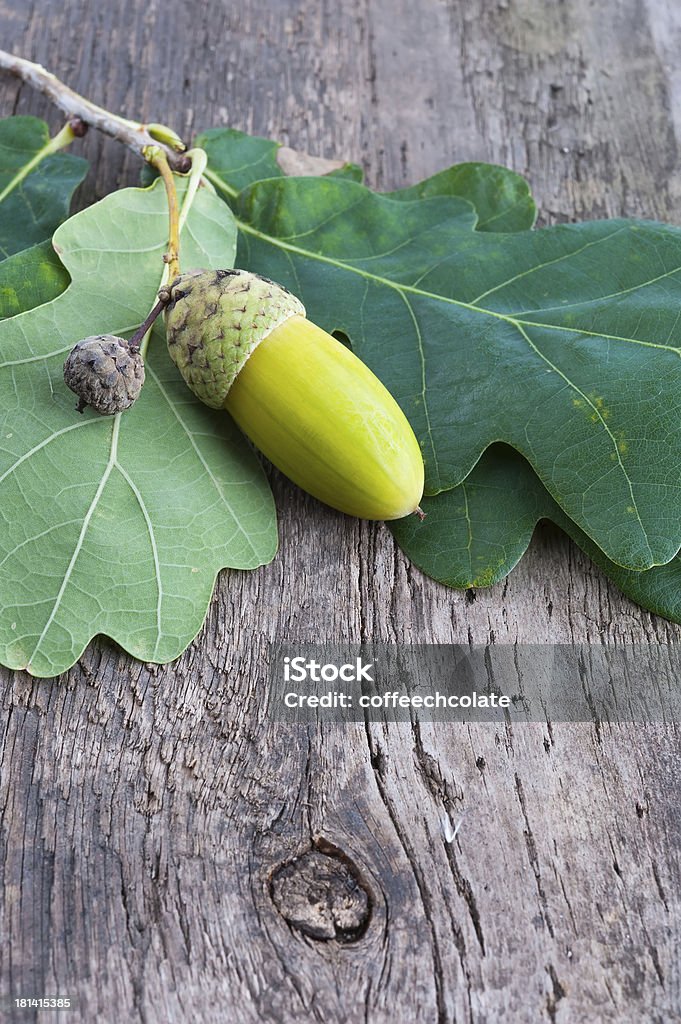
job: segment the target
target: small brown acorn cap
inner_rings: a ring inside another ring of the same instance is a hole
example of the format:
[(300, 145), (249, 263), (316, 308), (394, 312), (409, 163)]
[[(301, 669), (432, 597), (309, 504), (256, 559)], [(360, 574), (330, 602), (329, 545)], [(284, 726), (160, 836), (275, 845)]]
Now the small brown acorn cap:
[(71, 351), (64, 364), (64, 379), (66, 384), (80, 399), (77, 409), (81, 412), (87, 405), (102, 415), (112, 415), (130, 408), (141, 392), (145, 377), (144, 363), (138, 347), (131, 346), (126, 339), (111, 335), (99, 335), (86, 338), (78, 342)]

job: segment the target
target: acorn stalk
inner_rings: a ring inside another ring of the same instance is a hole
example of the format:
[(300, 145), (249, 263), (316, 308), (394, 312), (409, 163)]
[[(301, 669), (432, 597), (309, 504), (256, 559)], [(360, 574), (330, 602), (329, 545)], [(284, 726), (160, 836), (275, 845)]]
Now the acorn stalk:
[(194, 271), (176, 278), (170, 289), (170, 301), (165, 312), (169, 352), (192, 391), (212, 408), (225, 408), (248, 437), (278, 469), (310, 494), (336, 509), (361, 518), (381, 520), (399, 519), (417, 510), (423, 492), (424, 470), (420, 447), (402, 410), (381, 382), (348, 348), (307, 319), (301, 302), (279, 285), (245, 271)]

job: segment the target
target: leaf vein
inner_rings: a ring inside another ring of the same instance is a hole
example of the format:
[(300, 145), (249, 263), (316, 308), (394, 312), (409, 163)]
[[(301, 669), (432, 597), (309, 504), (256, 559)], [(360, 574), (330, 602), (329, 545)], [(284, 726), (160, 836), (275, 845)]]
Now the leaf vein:
[(26, 668), (29, 672), (32, 663), (55, 618), (72, 575), (79, 555), (85, 540), (90, 523), (115, 463), (121, 414), (119, 412), (114, 418), (109, 459), (94, 496), (83, 520), (83, 525), (50, 614), (27, 663)]
[(159, 390), (181, 426), (216, 490), (222, 502), (227, 508), (244, 540), (255, 558), (260, 558), (249, 536), (242, 526), (238, 516), (228, 501), (222, 487), (213, 473), (195, 440), (191, 431), (178, 412), (153, 369), (147, 364), (147, 373), (154, 379)]
[(634, 492), (632, 482), (623, 465), (619, 448), (617, 441), (597, 406), (560, 368), (544, 355), (523, 328), (520, 322), (516, 320), (516, 327), (534, 352), (576, 392), (588, 405), (596, 416), (612, 443), (618, 466), (627, 484), (632, 504), (642, 535), (646, 542), (647, 552), (652, 561), (652, 552), (649, 545), (647, 535), (641, 519)]
[(163, 588), (157, 542), (152, 521), (140, 490), (120, 462), (116, 460), (115, 465), (135, 496), (145, 521), (150, 540), (154, 565), (155, 579), (157, 591), (156, 619), (157, 631), (156, 641), (151, 661), (157, 656), (159, 644), (163, 635), (162, 622)]
[(553, 259), (529, 268), (494, 286), (473, 299), (469, 304), (475, 307), (481, 300), (513, 283), (541, 270), (578, 255), (590, 248), (602, 244), (626, 230), (623, 226), (605, 236), (586, 243), (581, 247), (559, 256)]
[(39, 451), (48, 446), (51, 442), (64, 435), (72, 431), (84, 428), (84, 427), (100, 421), (92, 419), (86, 420), (70, 425), (50, 435), (41, 442), (26, 452), (9, 467), (4, 473), (0, 474), (0, 485), (6, 479), (13, 474), (16, 469)]
[(434, 441), (427, 398), (426, 364), (422, 333), (418, 321), (411, 304), (403, 293), (399, 292), (405, 303), (410, 315), (416, 332), (421, 370), (421, 398), (426, 422), (426, 426), (435, 470), (438, 482), (440, 481), (440, 476), (438, 459)]

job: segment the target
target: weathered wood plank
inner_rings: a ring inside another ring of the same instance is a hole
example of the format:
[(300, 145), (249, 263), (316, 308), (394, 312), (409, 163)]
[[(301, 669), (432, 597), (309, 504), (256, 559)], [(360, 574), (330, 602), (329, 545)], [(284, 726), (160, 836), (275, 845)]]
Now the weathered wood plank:
[[(356, 522), (322, 509), (277, 477), (274, 484), (281, 513), (281, 552), (271, 566), (252, 574), (223, 573), (205, 630), (181, 660), (162, 669), (136, 664), (104, 642), (93, 645), (73, 672), (51, 684), (4, 672), (0, 861), (5, 904), (0, 933), (0, 978), (11, 992), (77, 994), (82, 1021), (405, 1021), (669, 1021), (681, 1013), (678, 972), (680, 855), (678, 727), (539, 724), (516, 727), (433, 725), (283, 727), (262, 716), (266, 644), (275, 637), (426, 642), (678, 642), (679, 630), (628, 603), (555, 528), (540, 528), (530, 554), (504, 584), (472, 595), (445, 591), (411, 568), (382, 526)], [(185, 133), (224, 123), (277, 138), (313, 154), (361, 160), (375, 186), (395, 188), (464, 158), (502, 162), (529, 176), (546, 220), (627, 214), (681, 220), (677, 147), (681, 12), (668, 0), (589, 1), (501, 0), (354, 0), (342, 5), (308, 0), (192, 5), (74, 0), (16, 5), (0, 0), (2, 45), (42, 62), (96, 101), (131, 115), (166, 121)], [(370, 920), (353, 941), (319, 941), (286, 920), (272, 899), (272, 873), (312, 848), (340, 861), (370, 898)], [(82, 205), (137, 176), (136, 160), (92, 133), (82, 146), (95, 168), (81, 195)], [(0, 112), (36, 112), (58, 123), (42, 100), (4, 79), (0, 84)], [(463, 818), (455, 842), (446, 842), (442, 823)]]

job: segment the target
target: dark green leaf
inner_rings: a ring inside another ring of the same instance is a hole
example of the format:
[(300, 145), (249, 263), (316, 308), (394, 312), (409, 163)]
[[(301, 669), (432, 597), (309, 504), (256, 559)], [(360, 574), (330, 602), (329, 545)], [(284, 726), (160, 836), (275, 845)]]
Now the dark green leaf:
[[(459, 197), (473, 204), (477, 214), (476, 229), (486, 231), (514, 231), (530, 229), (536, 220), (536, 207), (526, 180), (519, 175), (500, 166), (477, 162), (470, 162), (452, 166), (413, 186), (387, 193), (391, 198), (409, 200), (439, 196)], [(196, 143), (207, 151), (211, 171), (218, 174), (228, 195), (235, 197), (240, 190), (257, 181), (294, 174), (300, 177), (301, 171), (283, 170), (280, 161), (283, 147), (278, 143), (231, 129), (213, 129), (200, 134)], [(348, 178), (357, 182), (362, 182), (362, 171), (357, 165), (345, 163), (327, 175)], [(317, 170), (313, 176), (319, 176), (321, 171)]]
[[(414, 516), (388, 524), (400, 546), (415, 564), (433, 578), (446, 585), (461, 588), (489, 586), (505, 578), (525, 552), (538, 521), (546, 517), (561, 526), (631, 600), (673, 621), (681, 622), (681, 556), (677, 556), (668, 563), (643, 572), (627, 570), (613, 563), (565, 514), (551, 498), (525, 459), (512, 449), (502, 445), (494, 445), (488, 449), (466, 480), (457, 488), (422, 500), (426, 518), (421, 522)], [(478, 205), (481, 199), (476, 180), (472, 177), (470, 193), (462, 188), (461, 195)]]
[(87, 171), (87, 162), (79, 157), (62, 152), (41, 156), (50, 143), (47, 125), (42, 120), (32, 117), (17, 116), (0, 121), (0, 261), (14, 253), (50, 238), (57, 226), (67, 217), (73, 192), (83, 179)]
[(11, 317), (49, 301), (65, 290), (69, 283), (69, 275), (54, 251), (51, 242), (47, 241), (17, 253), (0, 262), (0, 319)]
[(661, 224), (630, 221), (593, 222), (508, 234), (476, 232), (470, 205), (450, 196), (399, 202), (351, 182), (329, 179), (272, 179), (252, 185), (235, 199), (213, 170), (210, 178), (228, 194), (241, 226), (238, 263), (282, 282), (303, 299), (311, 318), (330, 330), (344, 331), (358, 353), (384, 381), (406, 411), (422, 444), (427, 472), (427, 492), (433, 494), (461, 483), (490, 443), (503, 440), (525, 454), (558, 504), (616, 562), (640, 570), (672, 559), (681, 544), (681, 511), (678, 467), (681, 448), (681, 319), (681, 231)]
[(489, 164), (472, 162), (455, 165), (411, 187), (388, 193), (393, 198), (408, 200), (438, 196), (458, 196), (472, 203), (477, 213), (476, 230), (491, 232), (511, 232), (532, 229), (536, 218), (536, 207), (526, 180), (505, 168)]
[(512, 449), (503, 445), (494, 445), (487, 450), (478, 464), (461, 485), (434, 496), (424, 496), (421, 505), (426, 517), (421, 522), (415, 514), (388, 524), (399, 545), (416, 565), (429, 576), (448, 586), (462, 589), (490, 586), (507, 576), (526, 551), (538, 520), (559, 510), (525, 459)]
[(428, 575), (446, 585), (459, 588), (486, 587), (502, 580), (514, 567), (525, 552), (537, 523), (543, 519), (551, 520), (567, 533), (594, 561), (625, 595), (640, 605), (675, 622), (681, 622), (681, 554), (667, 564), (641, 572), (627, 570), (613, 563), (565, 514), (552, 499), (525, 459), (507, 446), (495, 445), (488, 450), (463, 484), (437, 496), (424, 498), (422, 505), (427, 517), (421, 522), (414, 515), (389, 525), (397, 541), (413, 562)]
[[(281, 144), (268, 139), (249, 135), (233, 129), (212, 129), (202, 133), (196, 140), (196, 145), (206, 150), (211, 168), (235, 193), (254, 182), (269, 178), (286, 176), (287, 172), (279, 161), (282, 148)], [(316, 170), (305, 171), (306, 174), (340, 177), (356, 181), (362, 181), (362, 170), (356, 164), (336, 162), (332, 169), (323, 172), (320, 165)], [(311, 168), (315, 166), (314, 159), (310, 165), (310, 157), (303, 157)]]
[(625, 569), (609, 560), (597, 546), (563, 514), (551, 516), (593, 560), (627, 597), (641, 606), (674, 622), (681, 623), (681, 555), (678, 555), (668, 563), (640, 572)]

